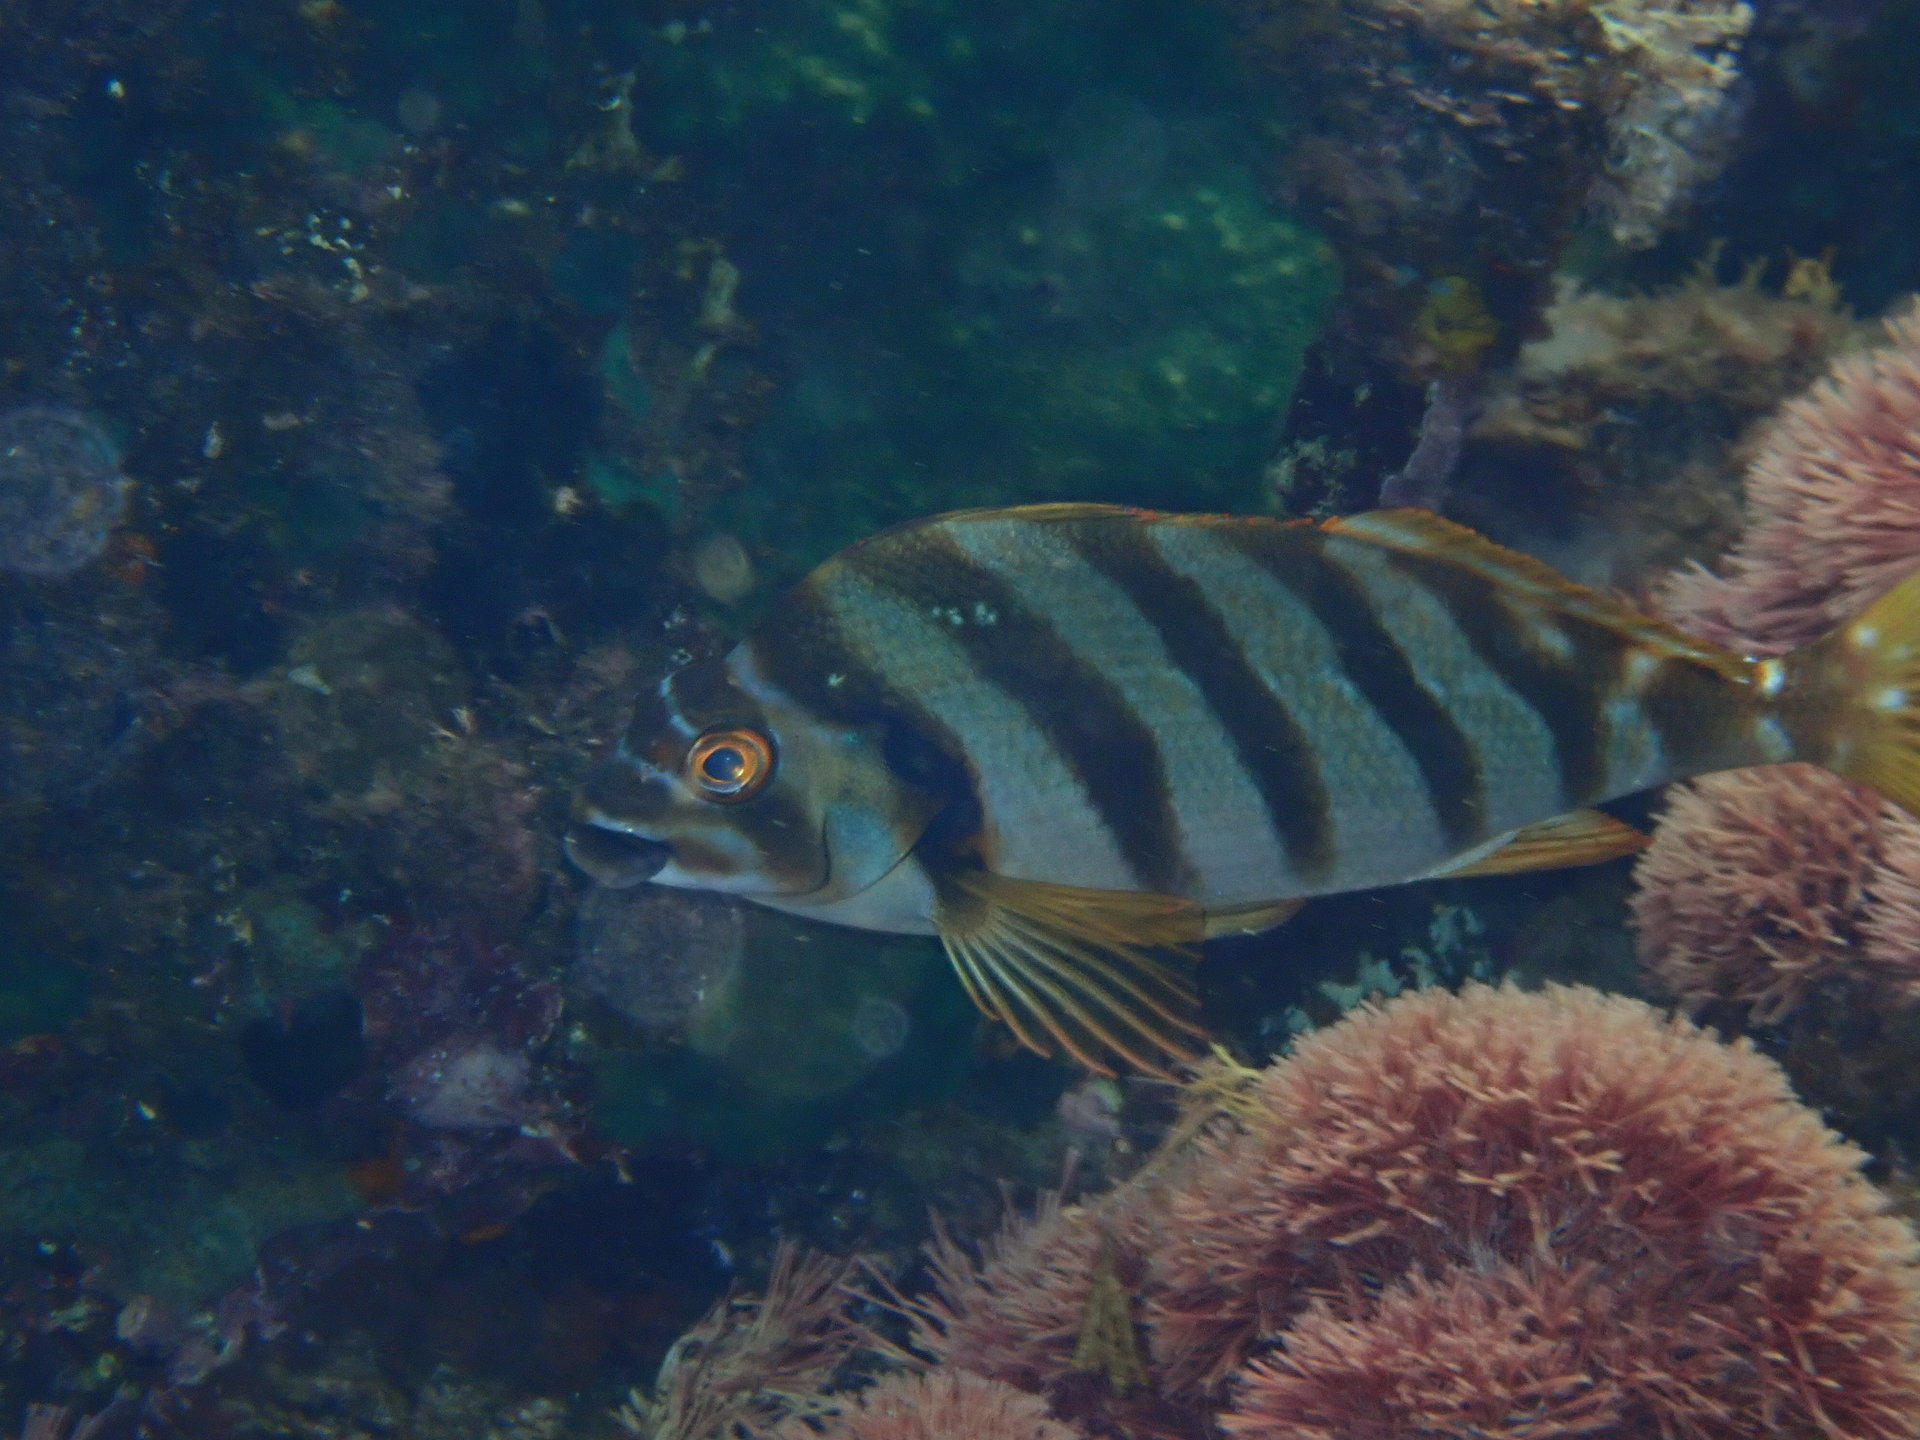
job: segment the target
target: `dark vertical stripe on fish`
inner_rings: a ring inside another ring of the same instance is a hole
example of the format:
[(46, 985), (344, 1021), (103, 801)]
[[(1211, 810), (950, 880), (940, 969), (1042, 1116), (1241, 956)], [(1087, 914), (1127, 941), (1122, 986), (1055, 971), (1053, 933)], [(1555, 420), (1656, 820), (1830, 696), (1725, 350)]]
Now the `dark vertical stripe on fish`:
[[(754, 845), (764, 869), (792, 887), (818, 883), (823, 877), (818, 838), (798, 801), (774, 789), (757, 797), (750, 812), (736, 815), (732, 827)], [(670, 681), (672, 711), (683, 717), (695, 715), (717, 719), (726, 712), (731, 684), (724, 657), (707, 656), (674, 673)], [(718, 867), (712, 873), (725, 873), (725, 864), (710, 847), (676, 841), (686, 865)], [(645, 758), (665, 770), (679, 764), (687, 742), (675, 731), (668, 732), (674, 738)]]
[(1752, 711), (1748, 696), (1722, 675), (1703, 664), (1679, 658), (1667, 658), (1644, 687), (1640, 697), (1641, 708), (1658, 739), (1668, 775), (1677, 779), (1717, 769), (1760, 763), (1752, 742)]
[(1439, 598), (1481, 661), (1537, 713), (1552, 738), (1563, 796), (1569, 809), (1587, 804), (1604, 793), (1607, 779), (1608, 731), (1606, 706), (1626, 644), (1622, 638), (1592, 623), (1541, 609), (1541, 622), (1555, 624), (1570, 649), (1565, 658), (1542, 652), (1526, 633), (1524, 624), (1489, 579), (1434, 557), (1406, 552), (1387, 552), (1391, 563)]
[(1164, 763), (1153, 733), (1110, 679), (1076, 653), (1048, 619), (1032, 610), (1003, 578), (975, 562), (936, 525), (892, 545), (863, 547), (850, 553), (845, 561), (862, 576), (949, 625), (952, 639), (966, 652), (980, 676), (1019, 705), (1081, 784), (1139, 885), (1166, 894), (1190, 894), (1197, 880), (1184, 852)]
[(1311, 741), (1249, 663), (1229, 626), (1193, 580), (1171, 569), (1138, 521), (1081, 523), (1061, 530), (1084, 560), (1123, 591), (1143, 617), (1156, 629), (1171, 660), (1194, 684), (1230, 738), (1244, 770), (1263, 801), (1272, 831), (1281, 843), (1296, 876), (1311, 881), (1325, 877), (1336, 858), (1329, 797)]
[(1378, 618), (1363, 587), (1327, 553), (1328, 536), (1306, 527), (1222, 526), (1213, 533), (1234, 544), (1298, 596), (1327, 632), (1346, 677), (1406, 747), (1422, 775), (1443, 834), (1452, 846), (1463, 848), (1485, 838), (1485, 782), (1471, 743), (1444, 704), (1422, 686), (1395, 640)]
[(945, 803), (939, 823), (943, 835), (956, 843), (973, 841), (980, 834), (982, 808), (976, 779), (966, 761), (963, 743), (950, 726), (909, 693), (900, 689), (863, 659), (817, 591), (817, 582), (810, 578), (789, 595), (778, 615), (766, 622), (747, 642), (757, 672), (804, 710), (833, 724), (881, 729), (883, 753), (894, 773), (909, 786), (938, 795)]

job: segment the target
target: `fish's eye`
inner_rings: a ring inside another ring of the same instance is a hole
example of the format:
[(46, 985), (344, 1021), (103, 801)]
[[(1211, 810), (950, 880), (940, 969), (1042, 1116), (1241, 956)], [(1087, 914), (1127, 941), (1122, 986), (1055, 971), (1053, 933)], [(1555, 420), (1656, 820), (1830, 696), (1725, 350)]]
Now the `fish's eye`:
[(770, 743), (761, 733), (747, 729), (724, 729), (707, 733), (695, 741), (687, 756), (686, 771), (691, 783), (706, 798), (723, 802), (743, 801), (759, 790), (773, 774), (774, 758)]

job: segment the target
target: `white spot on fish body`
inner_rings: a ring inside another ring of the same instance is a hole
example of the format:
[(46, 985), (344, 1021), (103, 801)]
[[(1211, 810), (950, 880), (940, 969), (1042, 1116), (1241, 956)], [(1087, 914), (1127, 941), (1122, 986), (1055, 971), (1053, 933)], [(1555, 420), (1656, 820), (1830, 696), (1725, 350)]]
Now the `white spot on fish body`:
[(1855, 627), (1850, 636), (1851, 643), (1858, 649), (1872, 649), (1879, 640), (1879, 632), (1876, 626), (1863, 624)]
[(1573, 659), (1574, 650), (1572, 642), (1563, 629), (1549, 620), (1542, 619), (1534, 621), (1530, 628), (1535, 642), (1540, 649), (1563, 661)]
[(847, 676), (843, 673), (835, 672), (829, 674), (826, 678), (826, 683), (829, 689), (837, 689), (845, 683)]
[(657, 693), (662, 703), (662, 708), (672, 727), (684, 737), (693, 738), (698, 732), (685, 718), (681, 711), (673, 691), (674, 673), (669, 673), (660, 683)]
[(1652, 680), (1664, 663), (1663, 657), (1648, 649), (1636, 648), (1629, 652), (1626, 665), (1626, 681), (1628, 689), (1635, 692), (1643, 690)]
[(1907, 691), (1898, 687), (1889, 687), (1882, 690), (1876, 697), (1874, 703), (1876, 709), (1888, 712), (1901, 710), (1906, 706), (1908, 699)]
[(998, 616), (996, 611), (984, 601), (975, 603), (973, 610), (973, 618), (975, 623), (982, 626), (992, 626), (997, 624)]

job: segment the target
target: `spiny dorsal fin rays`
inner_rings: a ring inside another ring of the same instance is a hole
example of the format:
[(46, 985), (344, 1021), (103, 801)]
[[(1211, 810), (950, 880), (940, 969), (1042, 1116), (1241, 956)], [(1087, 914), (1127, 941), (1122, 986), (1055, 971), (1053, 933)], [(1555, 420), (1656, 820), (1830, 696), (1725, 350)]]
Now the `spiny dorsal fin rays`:
[(1064, 502), (1017, 507), (961, 511), (937, 518), (942, 522), (1015, 517), (1028, 522), (1085, 522), (1094, 520), (1249, 529), (1268, 524), (1277, 528), (1313, 527), (1411, 553), (1442, 556), (1518, 595), (1525, 596), (1626, 634), (1671, 656), (1701, 664), (1740, 682), (1751, 678), (1744, 659), (1708, 644), (1604, 591), (1574, 582), (1533, 556), (1502, 546), (1470, 529), (1426, 510), (1407, 508), (1382, 509), (1319, 521), (1288, 521), (1258, 517), (1153, 512), (1093, 503)]
[(1113, 1056), (1146, 1073), (1168, 1076), (1194, 1056), (1188, 1037), (1203, 1038), (1194, 986), (1176, 964), (1188, 957), (1204, 932), (1204, 917), (1193, 903), (1161, 895), (1083, 889), (1010, 879), (982, 870), (942, 878), (936, 923), (952, 963), (971, 999), (982, 1012), (1007, 1024), (1021, 1044), (1041, 1054), (1052, 1053), (1040, 1031), (1090, 1070), (1111, 1075)]
[(1541, 560), (1500, 545), (1474, 531), (1427, 511), (1416, 509), (1386, 509), (1320, 522), (1330, 532), (1417, 554), (1437, 555), (1476, 573), (1510, 591), (1622, 633), (1672, 657), (1696, 662), (1742, 682), (1750, 678), (1747, 662), (1729, 652), (1700, 642), (1676, 627), (1647, 614), (1613, 595), (1570, 580)]

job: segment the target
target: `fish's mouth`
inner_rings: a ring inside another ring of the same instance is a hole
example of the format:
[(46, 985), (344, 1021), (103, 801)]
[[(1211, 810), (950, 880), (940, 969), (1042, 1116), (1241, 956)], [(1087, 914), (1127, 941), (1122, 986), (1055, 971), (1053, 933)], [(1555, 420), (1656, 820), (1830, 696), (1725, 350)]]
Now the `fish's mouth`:
[(652, 880), (673, 858), (672, 846), (590, 821), (573, 823), (565, 838), (564, 847), (571, 862), (600, 884), (612, 888), (626, 888)]

